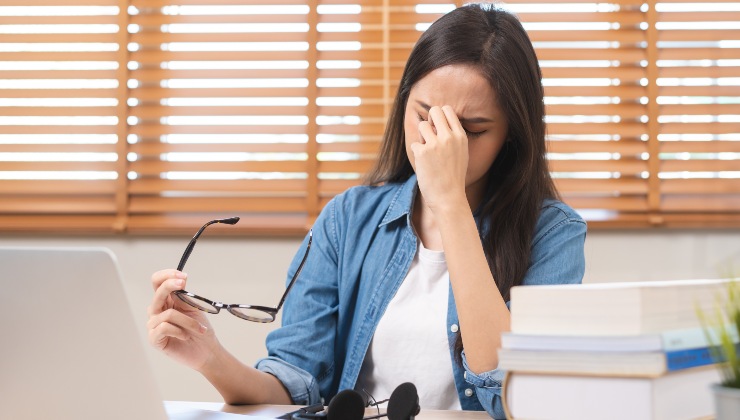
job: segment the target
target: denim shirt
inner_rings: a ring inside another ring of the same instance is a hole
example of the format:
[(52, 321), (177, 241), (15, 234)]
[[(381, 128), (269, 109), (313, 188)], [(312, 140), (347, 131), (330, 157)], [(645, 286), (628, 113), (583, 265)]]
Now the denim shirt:
[[(403, 183), (354, 187), (337, 196), (327, 204), (314, 225), (312, 246), (304, 267), (285, 303), (281, 326), (267, 336), (268, 357), (258, 361), (256, 367), (277, 377), (285, 387), (295, 404), (306, 405), (330, 400), (339, 390), (353, 389), (378, 322), (406, 275), (417, 249), (417, 239), (411, 223), (412, 208), (417, 189), (416, 176)], [(584, 247), (586, 224), (571, 208), (558, 201), (547, 200), (543, 205), (533, 239), (530, 265), (523, 284), (580, 283), (585, 270)], [(464, 353), (462, 367), (455, 360), (453, 349), (458, 327), (458, 320), (454, 297), (450, 288), (446, 330), (450, 347), (450, 361), (461, 406), (465, 410), (486, 410), (493, 418), (506, 418), (499, 398), (504, 372), (498, 369), (476, 374), (468, 368)], [(306, 237), (292, 262), (288, 274), (288, 280), (297, 268), (307, 245)]]

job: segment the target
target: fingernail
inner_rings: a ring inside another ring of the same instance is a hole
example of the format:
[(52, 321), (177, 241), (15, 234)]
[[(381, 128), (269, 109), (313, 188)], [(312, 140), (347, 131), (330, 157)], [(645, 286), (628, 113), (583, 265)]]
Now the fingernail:
[(179, 278), (187, 278), (187, 274), (182, 272), (176, 272), (176, 277)]
[(180, 279), (178, 280), (176, 280), (175, 285), (178, 287), (182, 287), (184, 283), (184, 280)]
[(206, 333), (208, 329), (205, 325), (201, 324), (200, 323), (200, 328), (199, 328), (201, 333)]

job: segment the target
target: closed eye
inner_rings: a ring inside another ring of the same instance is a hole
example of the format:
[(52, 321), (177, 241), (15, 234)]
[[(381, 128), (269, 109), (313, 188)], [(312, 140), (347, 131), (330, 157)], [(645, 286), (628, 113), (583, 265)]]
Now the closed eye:
[(464, 128), (464, 130), (469, 139), (473, 139), (478, 137), (485, 133), (488, 130), (485, 130), (477, 132), (470, 131)]

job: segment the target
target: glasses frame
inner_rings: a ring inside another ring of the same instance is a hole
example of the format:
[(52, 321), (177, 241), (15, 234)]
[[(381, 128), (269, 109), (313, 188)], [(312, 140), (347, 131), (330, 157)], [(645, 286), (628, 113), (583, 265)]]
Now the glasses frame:
[[(269, 323), (274, 321), (286, 298), (295, 283), (305, 264), (311, 247), (312, 239), (312, 230), (309, 230), (309, 238), (305, 253), (295, 273), (290, 281), (277, 306), (275, 307), (241, 304), (225, 304), (221, 302), (211, 300), (184, 290), (179, 290), (172, 292), (175, 296), (188, 305), (202, 311), (213, 314), (218, 314), (223, 308), (238, 318), (254, 322), (263, 323)], [(197, 240), (208, 226), (220, 223), (234, 225), (240, 220), (237, 216), (232, 218), (212, 220), (203, 225), (193, 237), (189, 243), (178, 265), (177, 270), (182, 271), (194, 247)], [(259, 311), (266, 314), (270, 317), (262, 319), (248, 316), (238, 311), (240, 309), (247, 309)], [(188, 299), (198, 300), (206, 304), (205, 307), (198, 306), (189, 301)]]

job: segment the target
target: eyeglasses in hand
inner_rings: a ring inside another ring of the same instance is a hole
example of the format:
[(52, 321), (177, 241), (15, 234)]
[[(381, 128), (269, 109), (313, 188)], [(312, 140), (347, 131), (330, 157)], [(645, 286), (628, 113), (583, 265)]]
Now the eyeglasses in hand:
[[(242, 319), (255, 322), (268, 323), (274, 321), (288, 294), (299, 275), (306, 261), (312, 242), (312, 229), (309, 233), (309, 238), (305, 253), (295, 273), (289, 283), (284, 293), (276, 307), (271, 307), (241, 304), (226, 304), (216, 301), (212, 301), (208, 299), (183, 290), (173, 291), (174, 295), (187, 304), (197, 309), (213, 314), (218, 314), (221, 309), (225, 309), (232, 314)], [(188, 258), (192, 252), (197, 240), (206, 228), (212, 224), (220, 223), (234, 225), (239, 221), (239, 217), (232, 217), (232, 218), (212, 220), (203, 225), (194, 236), (189, 243), (178, 265), (177, 270), (182, 271)]]

